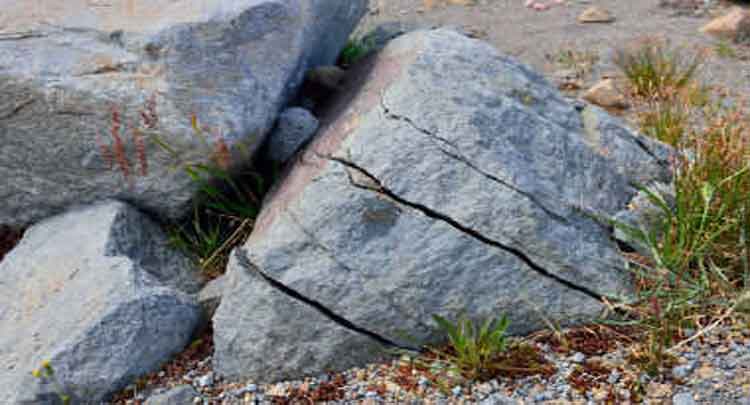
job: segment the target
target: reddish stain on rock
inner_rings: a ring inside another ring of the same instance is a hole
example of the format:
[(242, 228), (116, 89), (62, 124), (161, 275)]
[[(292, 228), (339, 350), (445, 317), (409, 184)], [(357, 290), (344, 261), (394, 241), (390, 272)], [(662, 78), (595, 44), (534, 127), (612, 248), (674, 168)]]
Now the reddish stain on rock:
[(342, 89), (321, 112), (321, 127), (315, 139), (292, 165), (279, 185), (272, 191), (268, 199), (269, 203), (263, 210), (257, 220), (252, 239), (262, 234), (280, 212), (284, 211), (299, 195), (310, 182), (323, 171), (330, 162), (325, 157), (335, 155), (344, 141), (359, 128), (361, 117), (381, 107), (381, 97), (388, 88), (403, 75), (406, 69), (416, 58), (418, 50), (413, 49), (408, 52), (395, 52), (387, 49), (362, 61), (349, 72), (343, 84)]

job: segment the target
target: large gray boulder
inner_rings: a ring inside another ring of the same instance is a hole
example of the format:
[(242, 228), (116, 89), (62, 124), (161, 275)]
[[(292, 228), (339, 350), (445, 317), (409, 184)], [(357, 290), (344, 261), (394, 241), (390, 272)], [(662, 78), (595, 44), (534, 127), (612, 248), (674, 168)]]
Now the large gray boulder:
[[(71, 396), (74, 403), (96, 403), (140, 376), (157, 368), (188, 343), (201, 315), (200, 307), (190, 293), (195, 292), (199, 286), (194, 267), (186, 257), (169, 249), (166, 239), (157, 226), (133, 208), (118, 202), (109, 202), (79, 209), (43, 221), (29, 229), (20, 243), (0, 264), (0, 364), (0, 404), (30, 403), (41, 404), (54, 400), (59, 392)], [(50, 361), (56, 381), (35, 379), (31, 373), (45, 360)]]
[[(55, 214), (69, 206), (111, 197), (128, 200), (159, 215), (174, 218), (184, 214), (195, 187), (181, 166), (207, 162), (218, 155), (225, 165), (230, 154), (236, 166), (248, 161), (272, 127), (278, 113), (295, 93), (309, 67), (332, 63), (366, 8), (367, 0), (161, 0), (144, 1), (116, 0), (106, 2), (39, 0), (32, 4), (11, 0), (0, 0), (0, 176), (0, 224), (23, 225)], [(193, 114), (207, 130), (199, 137), (191, 124)]]
[(606, 221), (623, 208), (635, 193), (632, 182), (669, 181), (668, 148), (634, 133), (598, 108), (570, 105), (544, 78), (485, 44), (448, 30), (417, 31), (400, 37), (350, 75), (349, 89), (323, 120), (320, 132), (269, 198), (246, 245), (236, 251), (230, 263), (225, 294), (214, 318), (215, 370), (227, 377), (278, 380), (358, 365), (387, 355), (390, 349), (435, 343), (442, 338), (430, 318), (434, 313), (454, 319), (461, 311), (478, 320), (508, 313), (511, 333), (522, 333), (545, 327), (547, 321), (567, 325), (592, 320), (602, 312), (601, 296), (616, 299), (630, 294), (629, 276)]

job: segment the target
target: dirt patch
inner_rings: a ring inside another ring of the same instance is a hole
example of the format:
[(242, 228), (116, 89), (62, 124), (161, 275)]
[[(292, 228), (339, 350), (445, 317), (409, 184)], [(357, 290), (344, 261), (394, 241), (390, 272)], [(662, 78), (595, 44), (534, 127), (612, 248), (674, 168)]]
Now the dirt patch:
[[(584, 84), (586, 86), (618, 70), (612, 63), (613, 50), (645, 36), (662, 38), (676, 45), (698, 51), (704, 51), (710, 55), (701, 74), (708, 83), (744, 92), (750, 91), (750, 65), (745, 58), (725, 56), (742, 55), (748, 51), (747, 46), (729, 45), (707, 35), (699, 33), (699, 29), (715, 16), (724, 14), (732, 6), (750, 7), (747, 3), (713, 0), (709, 8), (703, 10), (694, 0), (597, 0), (595, 5), (609, 11), (616, 19), (610, 23), (582, 24), (576, 18), (593, 3), (589, 1), (569, 0), (540, 12), (525, 6), (526, 0), (433, 1), (429, 2), (414, 0), (372, 0), (370, 12), (357, 30), (360, 36), (383, 24), (411, 29), (443, 26), (454, 27), (490, 43), (504, 53), (512, 56), (546, 74), (551, 78), (560, 71), (569, 68), (564, 65), (568, 55), (585, 53), (597, 59), (597, 63), (590, 68)], [(735, 52), (721, 52), (721, 48), (731, 46)]]

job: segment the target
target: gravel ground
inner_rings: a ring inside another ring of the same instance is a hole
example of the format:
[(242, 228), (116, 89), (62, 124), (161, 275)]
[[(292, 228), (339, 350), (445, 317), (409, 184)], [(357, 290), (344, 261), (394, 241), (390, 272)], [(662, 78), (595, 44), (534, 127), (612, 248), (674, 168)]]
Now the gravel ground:
[[(750, 404), (750, 331), (746, 324), (718, 328), (679, 349), (670, 368), (664, 369), (660, 377), (652, 378), (633, 364), (633, 337), (627, 333), (599, 326), (566, 331), (568, 349), (564, 349), (551, 333), (544, 332), (517, 341), (525, 354), (517, 358), (515, 367), (536, 369), (509, 372), (485, 382), (472, 383), (455, 378), (430, 356), (423, 356), (417, 359), (404, 355), (387, 364), (374, 364), (340, 373), (322, 375), (299, 381), (290, 381), (266, 385), (248, 381), (226, 385), (211, 372), (210, 334), (161, 371), (148, 377), (138, 389), (133, 385), (113, 402), (119, 404), (141, 404), (151, 395), (184, 385), (192, 385), (199, 394), (193, 404), (301, 404), (318, 403), (341, 404), (564, 404), (622, 404), (635, 403), (684, 405), (695, 404)], [(539, 357), (534, 363), (528, 362), (529, 353)], [(687, 331), (686, 339), (695, 332)]]

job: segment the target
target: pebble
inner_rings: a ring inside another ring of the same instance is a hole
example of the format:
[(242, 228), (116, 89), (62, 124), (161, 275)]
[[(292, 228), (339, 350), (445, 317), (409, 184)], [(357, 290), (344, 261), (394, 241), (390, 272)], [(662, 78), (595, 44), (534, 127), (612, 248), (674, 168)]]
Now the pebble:
[(213, 372), (210, 372), (200, 377), (196, 380), (195, 380), (198, 387), (204, 388), (213, 385), (214, 381)]
[(673, 405), (695, 405), (696, 403), (691, 392), (683, 392), (677, 394), (672, 397), (672, 401)]
[(697, 362), (693, 360), (694, 361), (690, 361), (686, 364), (674, 367), (672, 373), (673, 377), (680, 380), (688, 378), (695, 369), (697, 365)]

